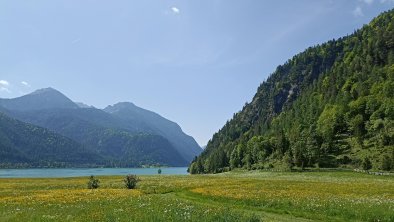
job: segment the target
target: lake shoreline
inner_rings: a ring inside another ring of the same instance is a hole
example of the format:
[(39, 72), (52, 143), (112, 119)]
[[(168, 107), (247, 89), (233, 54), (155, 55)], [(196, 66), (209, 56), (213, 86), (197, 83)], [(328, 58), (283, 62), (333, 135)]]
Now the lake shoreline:
[(127, 174), (146, 175), (157, 175), (160, 168), (161, 170), (161, 174), (166, 175), (187, 175), (187, 167), (160, 167), (156, 168), (38, 168), (16, 169), (0, 169), (0, 178), (55, 178), (76, 177), (91, 176), (89, 175), (104, 176), (127, 175)]

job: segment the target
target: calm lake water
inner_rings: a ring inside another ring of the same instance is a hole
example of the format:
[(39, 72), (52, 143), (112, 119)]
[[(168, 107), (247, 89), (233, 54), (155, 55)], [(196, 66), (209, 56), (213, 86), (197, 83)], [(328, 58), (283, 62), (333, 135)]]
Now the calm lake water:
[[(154, 175), (158, 174), (158, 168), (64, 168), (62, 169), (0, 169), (0, 178), (42, 178), (65, 177), (75, 177), (95, 175), (95, 176), (102, 175), (125, 175), (129, 174), (144, 175)], [(162, 170), (162, 174), (167, 175), (187, 175), (187, 167), (171, 167), (169, 168), (159, 168)]]

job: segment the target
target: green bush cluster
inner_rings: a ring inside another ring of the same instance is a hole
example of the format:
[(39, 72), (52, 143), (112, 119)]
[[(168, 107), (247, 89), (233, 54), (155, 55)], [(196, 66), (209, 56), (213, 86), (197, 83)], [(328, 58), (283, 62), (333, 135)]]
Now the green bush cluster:
[(99, 188), (100, 184), (100, 183), (99, 179), (96, 178), (92, 175), (91, 175), (88, 182), (88, 189), (95, 189)]
[(140, 180), (136, 175), (130, 174), (126, 176), (124, 180), (125, 186), (128, 189), (135, 189), (137, 185), (137, 184)]

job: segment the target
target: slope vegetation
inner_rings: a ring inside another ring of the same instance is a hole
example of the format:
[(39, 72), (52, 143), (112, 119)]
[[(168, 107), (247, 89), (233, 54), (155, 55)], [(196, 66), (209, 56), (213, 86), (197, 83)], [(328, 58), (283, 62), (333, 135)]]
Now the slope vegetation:
[(266, 168), (279, 167), (288, 169), (294, 166), (301, 167), (359, 167), (386, 170), (394, 169), (394, 10), (379, 15), (368, 25), (346, 37), (310, 48), (295, 56), (283, 65), (279, 66), (271, 76), (260, 85), (252, 101), (244, 106), (209, 142), (203, 153), (190, 165), (191, 173), (211, 173), (236, 168)]
[(0, 112), (0, 167), (16, 167), (30, 167), (34, 166), (47, 167), (82, 166), (92, 166), (99, 165), (104, 163), (104, 159), (93, 151), (84, 147), (70, 139), (50, 131), (50, 130), (22, 122), (11, 118)]
[[(105, 161), (96, 164), (114, 167), (137, 167), (145, 165), (187, 166), (195, 156), (202, 152), (195, 140), (184, 133), (178, 125), (150, 111), (142, 109), (130, 103), (124, 103), (128, 106), (115, 105), (103, 110), (85, 106), (81, 108), (57, 90), (50, 88), (45, 88), (15, 99), (0, 99), (0, 111), (20, 121), (44, 128), (73, 140), (75, 147), (82, 146), (103, 157)], [(20, 155), (16, 151), (14, 158), (18, 159)], [(53, 149), (62, 149), (62, 147), (57, 147), (53, 143)], [(7, 134), (7, 138), (13, 138), (13, 134)], [(0, 147), (1, 152), (6, 152), (4, 147)], [(34, 143), (28, 146), (33, 147)], [(12, 152), (8, 149), (7, 153)]]

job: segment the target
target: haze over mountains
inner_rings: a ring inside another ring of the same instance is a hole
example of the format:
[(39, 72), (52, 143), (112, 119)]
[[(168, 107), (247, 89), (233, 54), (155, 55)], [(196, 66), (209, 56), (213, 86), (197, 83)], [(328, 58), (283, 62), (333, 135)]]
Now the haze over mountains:
[[(153, 112), (138, 107), (131, 103), (119, 103), (101, 110), (79, 103), (75, 103), (57, 90), (50, 88), (38, 90), (30, 94), (14, 99), (0, 99), (1, 124), (0, 159), (6, 160), (0, 164), (4, 167), (20, 166), (96, 166), (133, 167), (150, 165), (186, 166), (192, 159), (200, 153), (201, 149), (192, 137), (185, 134), (177, 124), (168, 120)], [(63, 154), (69, 152), (68, 158)], [(37, 154), (32, 156), (32, 151)]]

